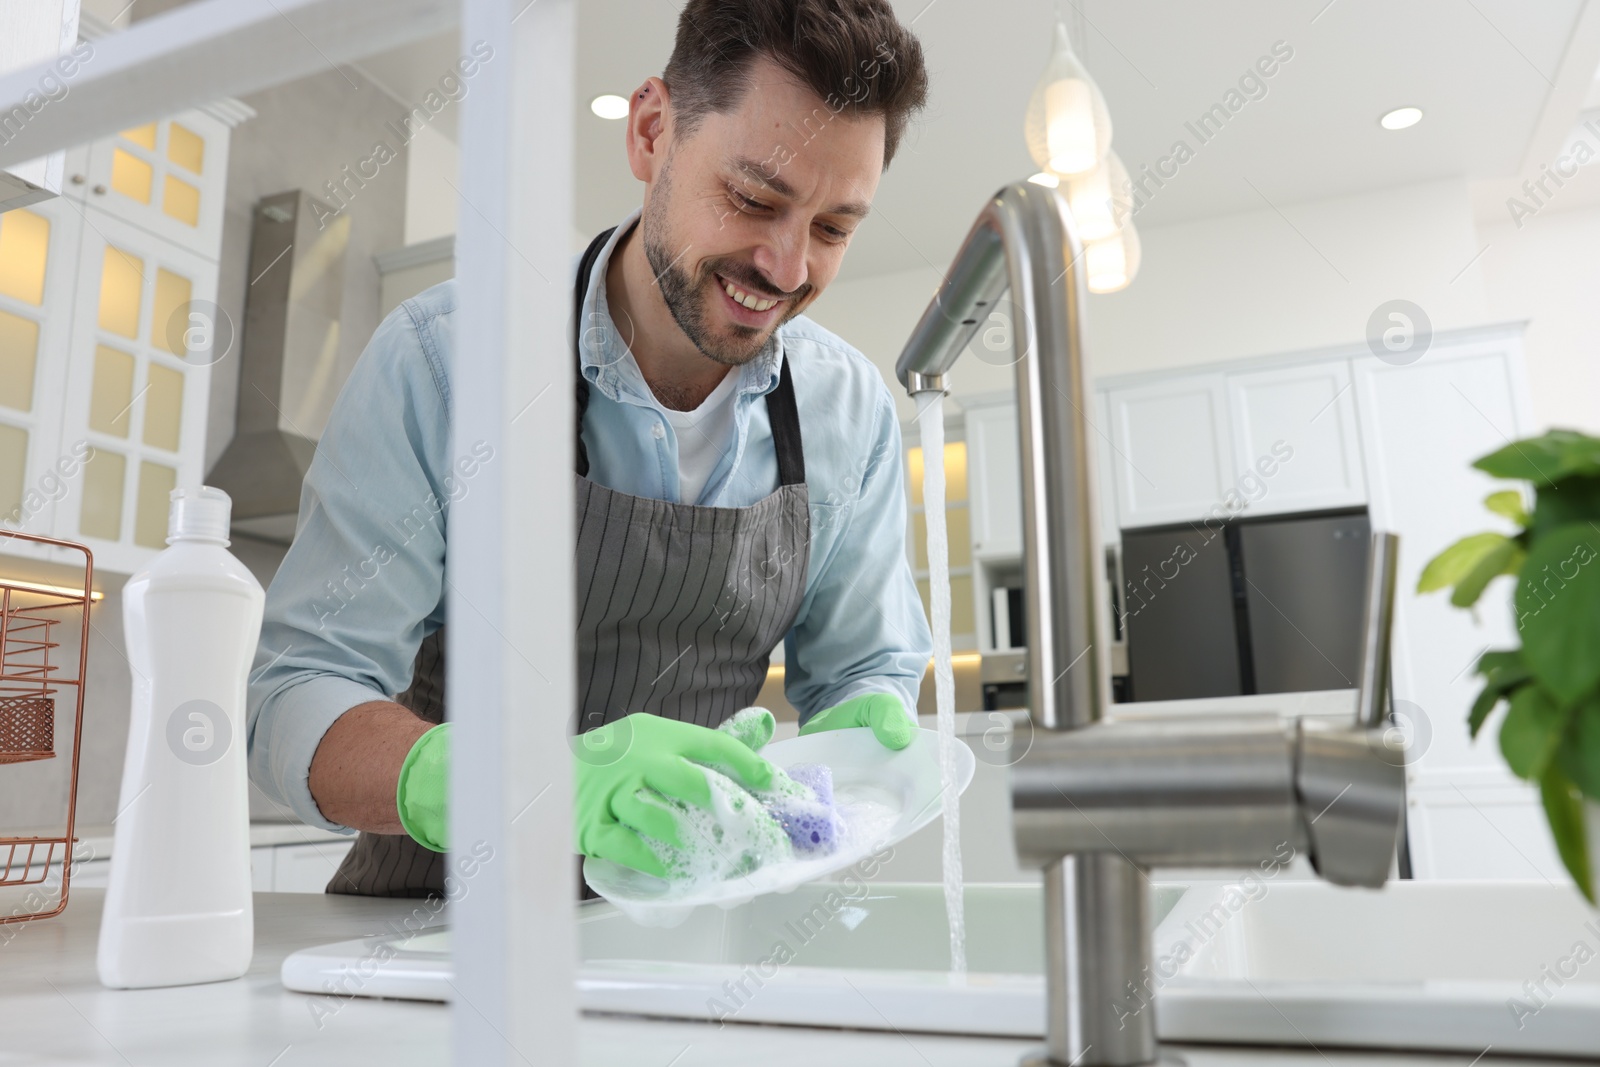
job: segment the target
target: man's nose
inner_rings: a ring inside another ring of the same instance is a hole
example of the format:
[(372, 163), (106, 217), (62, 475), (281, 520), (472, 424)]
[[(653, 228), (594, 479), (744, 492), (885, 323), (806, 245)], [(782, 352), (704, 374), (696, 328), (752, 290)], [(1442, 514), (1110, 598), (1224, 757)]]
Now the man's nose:
[(795, 292), (805, 284), (808, 278), (807, 257), (809, 249), (809, 227), (803, 224), (774, 227), (768, 238), (756, 251), (755, 264), (774, 286), (787, 293)]

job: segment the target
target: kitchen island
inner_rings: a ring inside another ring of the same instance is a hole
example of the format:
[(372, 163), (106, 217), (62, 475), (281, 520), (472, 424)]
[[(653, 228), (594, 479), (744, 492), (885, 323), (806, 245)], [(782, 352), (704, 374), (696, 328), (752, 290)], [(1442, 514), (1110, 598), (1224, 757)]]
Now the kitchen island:
[[(62, 917), (0, 928), (0, 1065), (82, 1064), (111, 1067), (295, 1067), (367, 1064), (401, 1067), (447, 1064), (450, 1008), (441, 1004), (362, 998), (318, 997), (288, 992), (278, 982), (280, 963), (293, 951), (318, 944), (389, 932), (394, 924), (438, 923), (423, 901), (259, 892), (255, 897), (255, 953), (249, 973), (236, 981), (154, 990), (107, 990), (95, 976), (95, 954), (104, 890), (77, 889)], [(583, 1064), (595, 1067), (814, 1067), (819, 1063), (901, 1067), (1011, 1067), (1038, 1043), (1014, 1040), (746, 1025), (698, 1024), (619, 1016), (585, 1017), (582, 1022)], [(1193, 1067), (1282, 1064), (1291, 1067), (1465, 1067), (1463, 1057), (1305, 1050), (1188, 1047), (1173, 1050)], [(1555, 1062), (1491, 1058), (1481, 1060), (1501, 1067)], [(546, 1067), (538, 1049), (524, 1049), (522, 1062)]]

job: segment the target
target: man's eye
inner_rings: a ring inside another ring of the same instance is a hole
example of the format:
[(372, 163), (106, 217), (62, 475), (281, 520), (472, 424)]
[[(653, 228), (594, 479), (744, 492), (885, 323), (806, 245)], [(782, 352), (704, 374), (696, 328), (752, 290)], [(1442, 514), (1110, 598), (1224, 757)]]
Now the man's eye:
[(730, 194), (739, 210), (758, 211), (765, 207), (761, 203), (745, 195), (736, 189), (730, 187)]
[(821, 224), (819, 227), (827, 238), (836, 241), (842, 241), (846, 239), (850, 236), (849, 232), (843, 230), (837, 227), (825, 224)]

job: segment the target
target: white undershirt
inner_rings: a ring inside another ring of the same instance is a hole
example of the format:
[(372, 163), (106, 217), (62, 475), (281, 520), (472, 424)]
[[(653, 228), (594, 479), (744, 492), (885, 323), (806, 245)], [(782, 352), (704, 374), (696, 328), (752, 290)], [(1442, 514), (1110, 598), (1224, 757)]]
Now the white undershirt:
[(678, 446), (679, 502), (687, 504), (697, 504), (716, 467), (733, 445), (735, 387), (741, 375), (737, 369), (730, 369), (718, 385), (697, 408), (689, 411), (662, 410), (675, 432)]

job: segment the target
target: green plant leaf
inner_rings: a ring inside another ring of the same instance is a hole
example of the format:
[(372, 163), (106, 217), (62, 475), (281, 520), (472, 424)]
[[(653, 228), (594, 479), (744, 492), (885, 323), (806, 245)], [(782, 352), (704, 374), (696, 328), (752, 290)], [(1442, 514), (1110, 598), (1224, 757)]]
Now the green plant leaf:
[(1586, 831), (1585, 810), (1582, 793), (1555, 767), (1550, 765), (1540, 777), (1540, 791), (1548, 822), (1562, 861), (1584, 895), (1592, 905), (1596, 903), (1593, 875)]
[(1469, 718), (1470, 735), (1475, 738), (1487, 717), (1500, 700), (1508, 697), (1513, 690), (1529, 681), (1532, 676), (1521, 658), (1520, 650), (1485, 652), (1479, 659), (1475, 672), (1486, 677), (1486, 684), (1472, 706)]
[(1449, 600), (1456, 607), (1471, 607), (1478, 601), (1489, 582), (1501, 575), (1517, 575), (1527, 555), (1515, 541), (1507, 539), (1483, 556), (1467, 575), (1458, 582)]
[(1497, 533), (1480, 533), (1463, 538), (1442, 551), (1424, 567), (1418, 582), (1417, 592), (1428, 592), (1456, 585), (1474, 569), (1484, 556), (1510, 541), (1505, 535)]
[(1515, 590), (1515, 605), (1523, 642), (1523, 659), (1535, 677), (1560, 704), (1572, 704), (1600, 683), (1600, 532), (1586, 523), (1568, 524), (1533, 541)]
[(1507, 690), (1497, 687), (1491, 682), (1485, 686), (1473, 703), (1469, 716), (1469, 728), (1470, 736), (1475, 739), (1483, 724), (1500, 700), (1508, 695)]
[(1521, 649), (1485, 651), (1479, 658), (1473, 672), (1486, 678), (1486, 685), (1474, 702), (1469, 717), (1470, 735), (1475, 738), (1486, 719), (1500, 699), (1508, 697), (1512, 690), (1528, 681), (1531, 675), (1521, 657)]
[(1526, 509), (1522, 493), (1518, 490), (1510, 489), (1495, 492), (1486, 497), (1484, 503), (1488, 510), (1509, 519), (1520, 526), (1527, 527), (1530, 522), (1530, 517)]
[(1488, 677), (1496, 672), (1513, 669), (1526, 670), (1520, 649), (1511, 649), (1507, 650), (1487, 650), (1480, 656), (1474, 668), (1474, 673)]
[(1600, 693), (1589, 697), (1574, 708), (1563, 743), (1558, 751), (1557, 760), (1565, 776), (1592, 800), (1600, 804)]
[(1530, 531), (1536, 540), (1564, 525), (1574, 523), (1594, 523), (1600, 527), (1600, 477), (1584, 476), (1571, 476), (1556, 484), (1537, 489)]
[(1600, 476), (1600, 439), (1571, 430), (1555, 429), (1541, 436), (1514, 442), (1476, 461), (1473, 466), (1495, 477), (1526, 480), (1542, 487), (1572, 475)]
[(1542, 775), (1561, 740), (1570, 716), (1570, 710), (1559, 707), (1538, 684), (1520, 686), (1511, 696), (1510, 708), (1501, 727), (1499, 739), (1502, 752), (1511, 770), (1523, 779), (1536, 780)]

